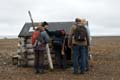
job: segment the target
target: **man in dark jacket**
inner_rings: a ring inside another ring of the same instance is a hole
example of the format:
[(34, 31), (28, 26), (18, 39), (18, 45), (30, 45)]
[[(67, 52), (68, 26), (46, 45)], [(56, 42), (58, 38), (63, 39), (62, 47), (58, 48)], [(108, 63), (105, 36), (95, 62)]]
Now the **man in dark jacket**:
[(58, 64), (60, 68), (65, 68), (66, 62), (65, 64), (65, 60), (66, 60), (64, 56), (66, 55), (63, 56), (62, 53), (63, 41), (64, 43), (65, 35), (64, 30), (63, 30), (49, 31), (48, 28), (48, 23), (47, 22), (43, 22), (42, 25), (43, 26), (50, 37), (53, 37), (53, 41), (52, 41), (54, 49), (56, 52)]

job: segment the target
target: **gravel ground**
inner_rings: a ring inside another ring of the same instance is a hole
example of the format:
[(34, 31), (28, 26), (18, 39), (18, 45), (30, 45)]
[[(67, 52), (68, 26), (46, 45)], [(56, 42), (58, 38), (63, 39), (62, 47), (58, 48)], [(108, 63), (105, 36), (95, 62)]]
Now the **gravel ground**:
[(91, 52), (93, 56), (93, 61), (89, 63), (94, 67), (91, 67), (89, 72), (88, 72), (83, 75), (73, 75), (72, 72), (73, 72), (72, 67), (68, 69), (64, 70), (56, 69), (53, 71), (46, 70), (46, 73), (44, 74), (40, 74), (36, 75), (34, 72), (34, 69), (31, 67), (28, 68), (18, 67), (14, 65), (12, 65), (12, 62), (11, 57), (16, 54), (17, 46), (18, 39), (10, 39), (0, 40), (0, 80), (120, 80), (120, 41), (120, 37), (94, 37), (92, 41), (92, 47)]

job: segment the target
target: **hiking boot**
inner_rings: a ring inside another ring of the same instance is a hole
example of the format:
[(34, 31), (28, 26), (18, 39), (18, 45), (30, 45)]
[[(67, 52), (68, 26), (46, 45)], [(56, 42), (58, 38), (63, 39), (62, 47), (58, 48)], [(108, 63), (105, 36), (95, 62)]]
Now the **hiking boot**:
[(78, 75), (78, 72), (73, 72), (74, 75)]
[(90, 70), (88, 68), (84, 71), (88, 72)]
[(36, 69), (35, 74), (39, 74), (40, 73), (38, 69), (37, 71)]
[(45, 71), (42, 69), (38, 70), (40, 71), (40, 74), (45, 74)]
[(81, 70), (80, 74), (84, 74), (83, 70), (82, 72)]

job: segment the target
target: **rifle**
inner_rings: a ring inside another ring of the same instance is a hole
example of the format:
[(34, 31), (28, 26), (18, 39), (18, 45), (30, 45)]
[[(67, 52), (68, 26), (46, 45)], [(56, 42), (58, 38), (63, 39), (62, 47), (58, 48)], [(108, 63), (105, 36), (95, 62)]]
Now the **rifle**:
[(30, 11), (28, 11), (29, 17), (30, 15), (31, 23), (32, 21), (33, 30), (35, 30), (35, 26), (33, 21), (32, 16)]

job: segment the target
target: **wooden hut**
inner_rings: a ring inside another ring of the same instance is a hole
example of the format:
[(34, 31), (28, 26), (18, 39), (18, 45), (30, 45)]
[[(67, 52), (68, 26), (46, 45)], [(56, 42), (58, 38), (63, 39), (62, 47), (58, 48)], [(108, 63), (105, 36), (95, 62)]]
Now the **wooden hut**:
[[(17, 54), (18, 59), (18, 63), (16, 63), (20, 66), (30, 66), (34, 64), (34, 54), (33, 56), (34, 52), (32, 45), (31, 38), (33, 30), (32, 28), (32, 24), (30, 23), (25, 23), (21, 31), (18, 36), (19, 38), (19, 42), (18, 47), (19, 45), (17, 53), (18, 55)], [(70, 27), (72, 26), (73, 22), (49, 22), (49, 30), (56, 30), (63, 29), (67, 32), (69, 32)], [(39, 24), (37, 23), (33, 24), (36, 26)]]

